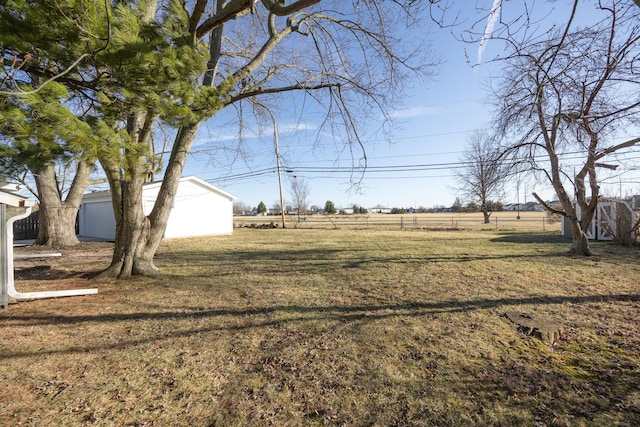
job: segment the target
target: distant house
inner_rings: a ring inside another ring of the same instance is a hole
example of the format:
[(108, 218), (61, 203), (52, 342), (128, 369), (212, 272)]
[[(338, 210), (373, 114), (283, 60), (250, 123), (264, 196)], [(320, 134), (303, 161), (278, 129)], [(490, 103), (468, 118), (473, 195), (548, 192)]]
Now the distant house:
[(369, 210), (367, 211), (373, 214), (390, 214), (392, 210), (393, 209), (389, 208), (376, 207), (374, 208), (367, 209)]
[[(169, 238), (229, 234), (233, 233), (233, 202), (236, 197), (196, 177), (191, 176), (181, 178), (165, 232), (164, 237)], [(85, 194), (82, 200), (78, 216), (79, 220), (79, 235), (83, 237), (96, 238), (111, 240), (115, 239), (115, 218), (113, 213), (110, 190)], [(161, 181), (143, 184), (142, 196), (144, 213), (148, 215), (152, 209), (160, 189)]]
[[(513, 203), (504, 205), (503, 208), (504, 211), (516, 211), (529, 212), (533, 211), (537, 212), (541, 212), (545, 211), (545, 207), (536, 202), (528, 202), (526, 203)], [(551, 202), (546, 202), (549, 203)]]

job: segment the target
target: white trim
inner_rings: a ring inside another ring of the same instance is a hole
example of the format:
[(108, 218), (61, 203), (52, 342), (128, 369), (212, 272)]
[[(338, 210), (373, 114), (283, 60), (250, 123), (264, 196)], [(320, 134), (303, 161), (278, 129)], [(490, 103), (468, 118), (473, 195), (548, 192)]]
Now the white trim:
[[(13, 225), (15, 221), (28, 217), (31, 212), (31, 207), (28, 207), (25, 213), (7, 219), (6, 224), (4, 224), (5, 230), (4, 236), (6, 240), (0, 243), (4, 245), (5, 250), (4, 253), (6, 257), (2, 260), (6, 269), (6, 276), (0, 285), (9, 297), (17, 299), (36, 299), (75, 296), (94, 294), (98, 294), (98, 288), (52, 291), (20, 292), (15, 289), (14, 273), (13, 234)], [(58, 256), (58, 254), (47, 254), (50, 256)]]
[(26, 200), (25, 198), (5, 190), (0, 189), (0, 203), (10, 206), (15, 207), (30, 207), (36, 204), (32, 201)]
[[(232, 201), (236, 200), (237, 197), (215, 186), (197, 177), (193, 176), (188, 176), (180, 178), (180, 182), (186, 181), (190, 181), (199, 185), (203, 187), (212, 192), (218, 193), (220, 195)], [(162, 181), (155, 181), (153, 182), (144, 184), (143, 187), (148, 188), (158, 188), (162, 185)]]

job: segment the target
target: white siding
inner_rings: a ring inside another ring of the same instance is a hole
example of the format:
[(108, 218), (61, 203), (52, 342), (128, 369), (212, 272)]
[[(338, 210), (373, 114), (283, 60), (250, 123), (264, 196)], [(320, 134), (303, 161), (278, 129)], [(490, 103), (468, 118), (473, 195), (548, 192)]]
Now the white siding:
[(90, 203), (82, 203), (79, 214), (79, 236), (111, 240), (115, 239), (115, 218), (113, 212), (112, 206), (110, 201), (99, 201)]
[[(231, 234), (233, 230), (233, 208), (232, 204), (235, 197), (195, 177), (181, 178), (165, 232), (164, 238), (188, 237), (210, 235)], [(101, 194), (96, 193), (85, 195), (80, 212), (80, 236), (108, 239), (115, 239), (115, 221), (108, 191)], [(158, 194), (161, 183), (157, 182), (145, 185), (142, 193), (144, 213), (148, 215), (152, 209)], [(109, 198), (106, 202), (105, 196)]]
[[(165, 238), (200, 236), (207, 235), (232, 234), (233, 230), (233, 212), (232, 199), (224, 197), (192, 181), (183, 181), (179, 187), (170, 215), (165, 233)], [(156, 189), (153, 199), (158, 195)]]

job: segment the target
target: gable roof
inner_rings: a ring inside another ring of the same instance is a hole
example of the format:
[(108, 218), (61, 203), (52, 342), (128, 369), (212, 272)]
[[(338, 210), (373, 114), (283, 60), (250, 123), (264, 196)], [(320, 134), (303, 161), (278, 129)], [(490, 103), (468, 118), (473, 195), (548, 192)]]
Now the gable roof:
[[(214, 186), (203, 180), (197, 177), (193, 176), (189, 176), (180, 178), (180, 182), (189, 181), (202, 187), (210, 191), (218, 194), (232, 201), (237, 199), (237, 197), (219, 188)], [(150, 188), (158, 188), (162, 185), (162, 181), (155, 181), (153, 182), (144, 184), (143, 189)]]
[[(180, 182), (189, 181), (206, 189), (206, 190), (217, 194), (232, 201), (237, 199), (237, 197), (219, 188), (212, 185), (201, 179), (194, 176), (188, 176), (180, 178)], [(83, 201), (93, 200), (94, 202), (98, 200), (110, 200), (111, 196), (111, 190), (103, 190), (84, 194)], [(143, 184), (143, 191), (148, 190), (159, 189), (163, 181), (155, 181), (153, 182)]]

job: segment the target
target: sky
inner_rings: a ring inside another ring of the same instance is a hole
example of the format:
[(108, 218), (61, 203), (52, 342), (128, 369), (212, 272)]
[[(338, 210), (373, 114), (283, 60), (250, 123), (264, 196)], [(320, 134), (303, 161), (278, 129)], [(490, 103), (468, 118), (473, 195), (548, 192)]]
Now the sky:
[[(435, 31), (435, 25), (428, 25), (435, 53), (445, 61), (435, 68), (432, 80), (425, 83), (410, 83), (400, 108), (391, 112), (396, 122), (390, 141), (380, 135), (364, 136), (368, 168), (363, 175), (351, 172), (351, 158), (329, 141), (322, 147), (314, 149), (315, 125), (312, 121), (300, 127), (284, 114), (277, 114), (278, 140), (283, 168), (282, 178), (285, 203), (291, 200), (291, 179), (303, 179), (309, 187), (309, 204), (323, 207), (328, 199), (338, 207), (348, 207), (354, 204), (368, 208), (380, 205), (387, 207), (450, 206), (456, 197), (451, 167), (462, 154), (466, 138), (476, 129), (484, 127), (490, 119), (490, 107), (484, 100), (486, 93), (484, 86), (487, 74), (484, 70), (471, 68), (466, 62), (465, 49), (475, 56), (478, 47), (457, 42), (447, 30)], [(253, 207), (262, 201), (270, 208), (280, 199), (277, 173), (271, 172), (261, 175), (259, 171), (276, 166), (273, 130), (271, 126), (255, 137), (246, 136), (246, 157), (217, 152), (215, 162), (207, 155), (192, 155), (188, 161), (184, 175), (195, 175), (234, 195), (243, 203)], [(194, 148), (195, 153), (207, 146), (209, 140), (227, 139), (231, 142), (237, 139), (234, 129), (223, 129), (224, 118), (215, 118), (201, 130)], [(410, 36), (425, 37), (424, 28)], [(370, 128), (378, 128), (378, 123), (371, 123)], [(221, 158), (234, 163), (225, 165)], [(258, 176), (241, 177), (242, 174)], [(358, 181), (357, 189), (352, 180)]]
[[(352, 159), (340, 144), (321, 138), (320, 146), (315, 145), (318, 118), (311, 115), (303, 123), (293, 119), (285, 108), (274, 112), (282, 170), (282, 184), (285, 204), (291, 204), (291, 180), (304, 180), (309, 189), (308, 204), (322, 207), (329, 199), (338, 208), (356, 205), (366, 207), (422, 207), (451, 206), (459, 194), (453, 170), (463, 154), (466, 141), (475, 130), (490, 127), (492, 114), (487, 86), (489, 78), (500, 70), (494, 65), (488, 64), (472, 67), (467, 62), (478, 63), (499, 53), (501, 48), (497, 41), (489, 41), (472, 45), (457, 41), (448, 29), (438, 29), (429, 21), (425, 27), (413, 30), (407, 37), (426, 37), (432, 40), (433, 51), (445, 61), (434, 69), (435, 73), (431, 81), (410, 84), (399, 108), (391, 112), (397, 123), (389, 141), (376, 134), (363, 134), (368, 164), (363, 175), (351, 171)], [(250, 124), (238, 149), (237, 125), (232, 124), (235, 111), (228, 111), (215, 117), (202, 127), (186, 165), (183, 176), (194, 175), (236, 196), (241, 203), (255, 208), (262, 200), (270, 208), (278, 203), (279, 191), (272, 125), (259, 128)], [(556, 198), (548, 184), (529, 181), (520, 184), (508, 183), (502, 203), (532, 202), (531, 192), (535, 191), (548, 201)], [(477, 4), (493, 12), (479, 24), (489, 35), (501, 14), (513, 12), (499, 9), (500, 0), (477, 0)], [(541, 2), (534, 3), (552, 16), (565, 16), (567, 0), (559, 0), (553, 3)], [(625, 179), (625, 192), (640, 188), (640, 182)], [(622, 178), (609, 190), (622, 192)], [(379, 123), (365, 123), (364, 129), (378, 129)], [(482, 15), (468, 15), (468, 23), (476, 20)], [(513, 7), (520, 2), (506, 2), (505, 7)], [(219, 147), (211, 152), (210, 146)]]

